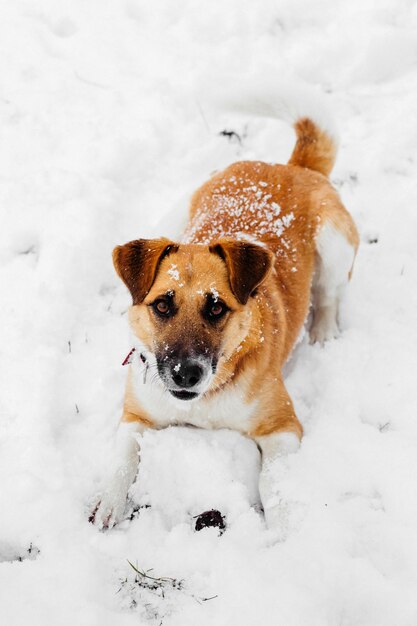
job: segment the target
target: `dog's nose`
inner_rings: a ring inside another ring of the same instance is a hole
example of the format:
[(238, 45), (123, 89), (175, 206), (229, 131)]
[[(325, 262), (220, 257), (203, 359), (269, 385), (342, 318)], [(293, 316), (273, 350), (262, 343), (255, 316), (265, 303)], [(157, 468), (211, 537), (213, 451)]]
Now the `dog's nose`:
[(199, 364), (194, 361), (189, 360), (171, 367), (171, 375), (175, 384), (179, 387), (187, 389), (196, 386), (200, 381), (203, 375), (203, 368)]

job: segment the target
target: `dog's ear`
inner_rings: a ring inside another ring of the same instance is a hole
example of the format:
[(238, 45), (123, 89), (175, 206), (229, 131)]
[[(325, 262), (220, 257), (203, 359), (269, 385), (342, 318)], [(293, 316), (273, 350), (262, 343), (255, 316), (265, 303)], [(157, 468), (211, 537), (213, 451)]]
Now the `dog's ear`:
[(171, 252), (177, 251), (178, 245), (168, 239), (162, 238), (160, 239), (140, 239), (129, 242), (121, 246), (117, 246), (113, 251), (113, 263), (118, 274), (130, 291), (132, 296), (133, 304), (140, 304), (144, 299), (150, 290), (155, 279), (158, 267), (163, 258)]
[(224, 260), (228, 271), (229, 279), (232, 291), (240, 303), (246, 304), (249, 297), (253, 292), (267, 277), (272, 269), (274, 257), (270, 251), (258, 245), (241, 241), (236, 241), (223, 239), (209, 246), (210, 252), (217, 254)]

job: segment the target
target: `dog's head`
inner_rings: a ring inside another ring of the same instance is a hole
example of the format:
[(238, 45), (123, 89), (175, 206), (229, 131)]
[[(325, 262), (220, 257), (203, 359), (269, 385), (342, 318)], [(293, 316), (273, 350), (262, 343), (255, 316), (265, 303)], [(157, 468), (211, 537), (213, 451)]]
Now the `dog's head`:
[(223, 239), (209, 246), (194, 244), (178, 244), (165, 239), (144, 240), (140, 239), (115, 248), (113, 255), (114, 264), (117, 272), (130, 291), (133, 301), (129, 314), (129, 320), (134, 334), (156, 366), (159, 380), (174, 397), (181, 400), (190, 400), (200, 397), (210, 389), (214, 390), (225, 380), (228, 361), (242, 349), (250, 334), (256, 315), (254, 297), (256, 290), (266, 279), (272, 267), (272, 254), (262, 247), (251, 243)]

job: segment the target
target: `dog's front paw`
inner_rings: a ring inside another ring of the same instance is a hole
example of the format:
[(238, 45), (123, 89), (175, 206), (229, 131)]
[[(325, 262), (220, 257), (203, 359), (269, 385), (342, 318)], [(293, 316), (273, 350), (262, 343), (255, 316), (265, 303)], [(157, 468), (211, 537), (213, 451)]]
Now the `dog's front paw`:
[(89, 516), (89, 521), (97, 526), (100, 530), (105, 529), (110, 529), (123, 520), (126, 503), (126, 498), (121, 499), (121, 498), (114, 500), (105, 494), (98, 502)]
[(114, 479), (112, 482), (96, 503), (89, 517), (89, 521), (94, 524), (100, 529), (108, 529), (123, 521), (126, 507), (127, 495), (127, 490), (125, 485)]
[[(280, 456), (265, 463), (260, 474), (259, 487), (266, 525), (278, 541), (283, 541), (291, 534), (301, 527), (307, 508), (307, 504), (298, 485), (292, 478), (289, 456)], [(280, 440), (281, 445), (290, 445), (291, 440)]]

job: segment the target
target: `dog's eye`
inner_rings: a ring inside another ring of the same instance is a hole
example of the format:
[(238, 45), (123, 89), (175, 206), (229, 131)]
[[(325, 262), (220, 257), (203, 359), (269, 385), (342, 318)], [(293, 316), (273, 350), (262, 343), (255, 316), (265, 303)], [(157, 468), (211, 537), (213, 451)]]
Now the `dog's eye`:
[(159, 316), (166, 317), (172, 314), (173, 311), (171, 303), (167, 300), (162, 298), (157, 300), (152, 304), (152, 306), (154, 310)]
[(162, 300), (158, 302), (157, 301), (156, 306), (158, 312), (164, 314), (168, 312), (169, 308), (168, 303), (165, 301)]
[(229, 310), (226, 304), (218, 299), (214, 300), (211, 296), (207, 296), (206, 304), (203, 310), (203, 316), (207, 319), (213, 321), (218, 320), (223, 317), (225, 313)]
[(224, 306), (219, 302), (214, 302), (211, 306), (209, 310), (210, 314), (213, 316), (217, 317), (224, 313)]

